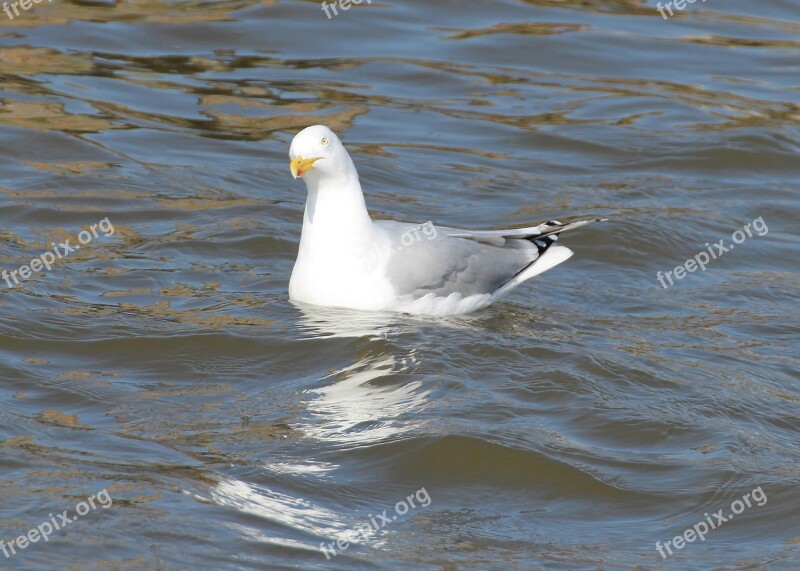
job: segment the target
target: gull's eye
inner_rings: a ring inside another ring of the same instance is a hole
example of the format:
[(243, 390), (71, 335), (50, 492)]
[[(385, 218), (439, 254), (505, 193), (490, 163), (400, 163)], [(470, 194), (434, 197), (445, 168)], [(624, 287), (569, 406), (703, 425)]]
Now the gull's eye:
[(323, 146), (327, 146), (329, 145), (329, 141), (328, 138), (324, 137), (321, 139), (321, 143)]

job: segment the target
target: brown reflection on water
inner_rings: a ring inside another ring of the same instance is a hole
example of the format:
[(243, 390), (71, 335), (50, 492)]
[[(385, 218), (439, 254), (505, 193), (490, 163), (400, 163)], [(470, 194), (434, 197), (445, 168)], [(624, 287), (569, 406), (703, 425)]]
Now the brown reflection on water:
[(588, 26), (565, 23), (544, 23), (528, 22), (530, 23), (510, 24), (498, 24), (485, 29), (467, 30), (458, 31), (454, 30), (446, 30), (454, 32), (447, 39), (458, 40), (496, 34), (546, 35), (561, 34), (584, 31), (589, 30)]
[(158, 0), (114, 1), (109, 3), (75, 2), (61, 0), (52, 4), (39, 6), (35, 5), (29, 10), (9, 21), (3, 13), (3, 24), (11, 28), (17, 27), (22, 28), (49, 25), (63, 25), (72, 21), (149, 23), (170, 24), (185, 24), (211, 22), (223, 22), (232, 19), (231, 12), (260, 4), (270, 6), (275, 4), (275, 0), (246, 0), (198, 1), (173, 2)]
[(66, 112), (63, 103), (49, 103), (16, 101), (5, 99), (0, 102), (0, 124), (12, 125), (23, 128), (45, 131), (58, 131), (68, 133), (94, 133), (110, 129), (116, 128), (111, 120), (83, 114), (74, 114)]

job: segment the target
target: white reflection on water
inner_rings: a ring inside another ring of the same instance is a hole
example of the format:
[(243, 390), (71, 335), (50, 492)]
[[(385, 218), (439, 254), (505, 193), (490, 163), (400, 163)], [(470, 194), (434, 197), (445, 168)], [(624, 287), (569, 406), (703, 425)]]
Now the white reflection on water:
[[(231, 507), (242, 513), (250, 514), (272, 521), (280, 526), (326, 538), (332, 536), (348, 539), (353, 533), (351, 528), (343, 517), (306, 499), (290, 496), (264, 487), (234, 479), (227, 479), (219, 482), (210, 492), (210, 500), (219, 505)], [(318, 544), (285, 538), (286, 530), (276, 531), (285, 537), (269, 535), (269, 531), (232, 522), (229, 526), (247, 538), (266, 543), (318, 550)]]
[(393, 355), (386, 355), (360, 362), (331, 375), (332, 383), (322, 387), (305, 391), (310, 398), (306, 406), (310, 416), (308, 423), (295, 427), (315, 438), (341, 444), (363, 445), (394, 440), (407, 433), (419, 429), (420, 412), (430, 404), (428, 390), (423, 390), (423, 383), (419, 380), (397, 381), (404, 379), (404, 374), (414, 370), (417, 361), (412, 350), (407, 357), (400, 359)]
[(404, 333), (412, 333), (422, 327), (434, 326), (438, 328), (473, 330), (475, 322), (480, 320), (480, 316), (472, 315), (446, 316), (427, 316), (413, 315), (391, 312), (374, 312), (317, 306), (291, 301), (299, 312), (298, 325), (299, 329), (308, 335), (299, 337), (303, 339), (338, 338), (381, 338), (398, 337)]
[[(261, 526), (255, 527), (236, 522), (229, 522), (225, 525), (243, 537), (250, 540), (273, 545), (319, 551), (319, 538), (329, 541), (343, 540), (354, 543), (362, 543), (369, 539), (371, 547), (381, 547), (386, 542), (378, 540), (388, 531), (366, 530), (362, 525), (357, 529), (357, 524), (364, 524), (367, 520), (365, 514), (359, 518), (341, 515), (302, 498), (293, 497), (264, 487), (233, 479), (227, 479), (219, 482), (210, 492), (209, 500), (219, 505), (233, 508), (239, 512), (263, 518), (279, 526), (273, 531)], [(287, 528), (294, 531), (316, 536), (308, 541), (287, 537)], [(205, 498), (198, 498), (205, 502)]]
[(371, 312), (314, 306), (297, 302), (293, 302), (295, 306), (300, 312), (298, 326), (305, 332), (312, 333), (307, 338), (315, 339), (324, 338), (356, 338), (365, 337), (370, 338), (386, 336), (396, 328), (403, 316), (394, 313), (382, 312)]
[[(423, 389), (423, 382), (414, 377), (420, 364), (413, 349), (392, 354), (393, 340), (381, 346), (380, 354), (366, 356), (357, 362), (322, 378), (321, 381), (331, 381), (323, 386), (305, 391), (308, 416), (292, 427), (314, 438), (339, 444), (359, 446), (392, 440), (419, 428), (419, 412), (429, 405), (429, 391)], [(315, 338), (325, 337), (370, 338), (383, 337), (391, 333), (398, 338), (407, 318), (396, 314), (361, 312), (296, 304), (301, 313), (300, 322), (301, 326), (316, 333)], [(413, 425), (411, 418), (417, 419)]]
[(327, 462), (320, 462), (309, 459), (304, 459), (303, 463), (295, 463), (286, 461), (282, 462), (278, 461), (271, 461), (266, 463), (265, 467), (275, 474), (289, 474), (301, 476), (306, 475), (312, 475), (322, 477), (327, 473), (336, 469), (338, 465)]

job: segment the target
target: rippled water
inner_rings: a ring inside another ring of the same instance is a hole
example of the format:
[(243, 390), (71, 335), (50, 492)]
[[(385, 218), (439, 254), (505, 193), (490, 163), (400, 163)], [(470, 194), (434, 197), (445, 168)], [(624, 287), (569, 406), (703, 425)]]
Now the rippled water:
[[(104, 489), (114, 501), (0, 561), (11, 569), (800, 569), (798, 330), (798, 176), (800, 172), (800, 1), (716, 0), (693, 4), (665, 22), (653, 3), (636, 0), (374, 1), (327, 18), (317, 1), (106, 2), (58, 0), (34, 5), (12, 21), (0, 11), (0, 268), (10, 272), (107, 217), (115, 233), (99, 236), (12, 289), (0, 280), (1, 539), (7, 543)], [(288, 175), (288, 143), (299, 128), (323, 122), (339, 133), (355, 158), (374, 216), (473, 228), (513, 226), (554, 218), (598, 214), (612, 220), (563, 237), (577, 256), (516, 291), (505, 301), (470, 317), (429, 319), (325, 310), (289, 303), (286, 290), (298, 242), (305, 189)], [(759, 218), (767, 228), (665, 289), (657, 278)], [(756, 490), (766, 499), (662, 559), (657, 547)], [(328, 559), (319, 547), (354, 540)]]

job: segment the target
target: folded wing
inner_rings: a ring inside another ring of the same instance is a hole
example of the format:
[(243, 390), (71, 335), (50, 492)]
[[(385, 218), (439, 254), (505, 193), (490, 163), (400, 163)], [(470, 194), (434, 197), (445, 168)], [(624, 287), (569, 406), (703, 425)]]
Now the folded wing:
[(551, 221), (528, 228), (482, 231), (474, 231), (441, 227), (412, 225), (389, 221), (379, 221), (375, 224), (385, 231), (391, 242), (392, 256), (387, 270), (388, 276), (398, 295), (421, 296), (430, 293), (444, 297), (454, 293), (467, 297), (473, 295), (491, 295), (494, 299), (506, 293), (524, 281), (568, 259), (573, 253), (567, 248), (555, 245), (559, 234), (602, 219), (591, 219), (565, 223)]

